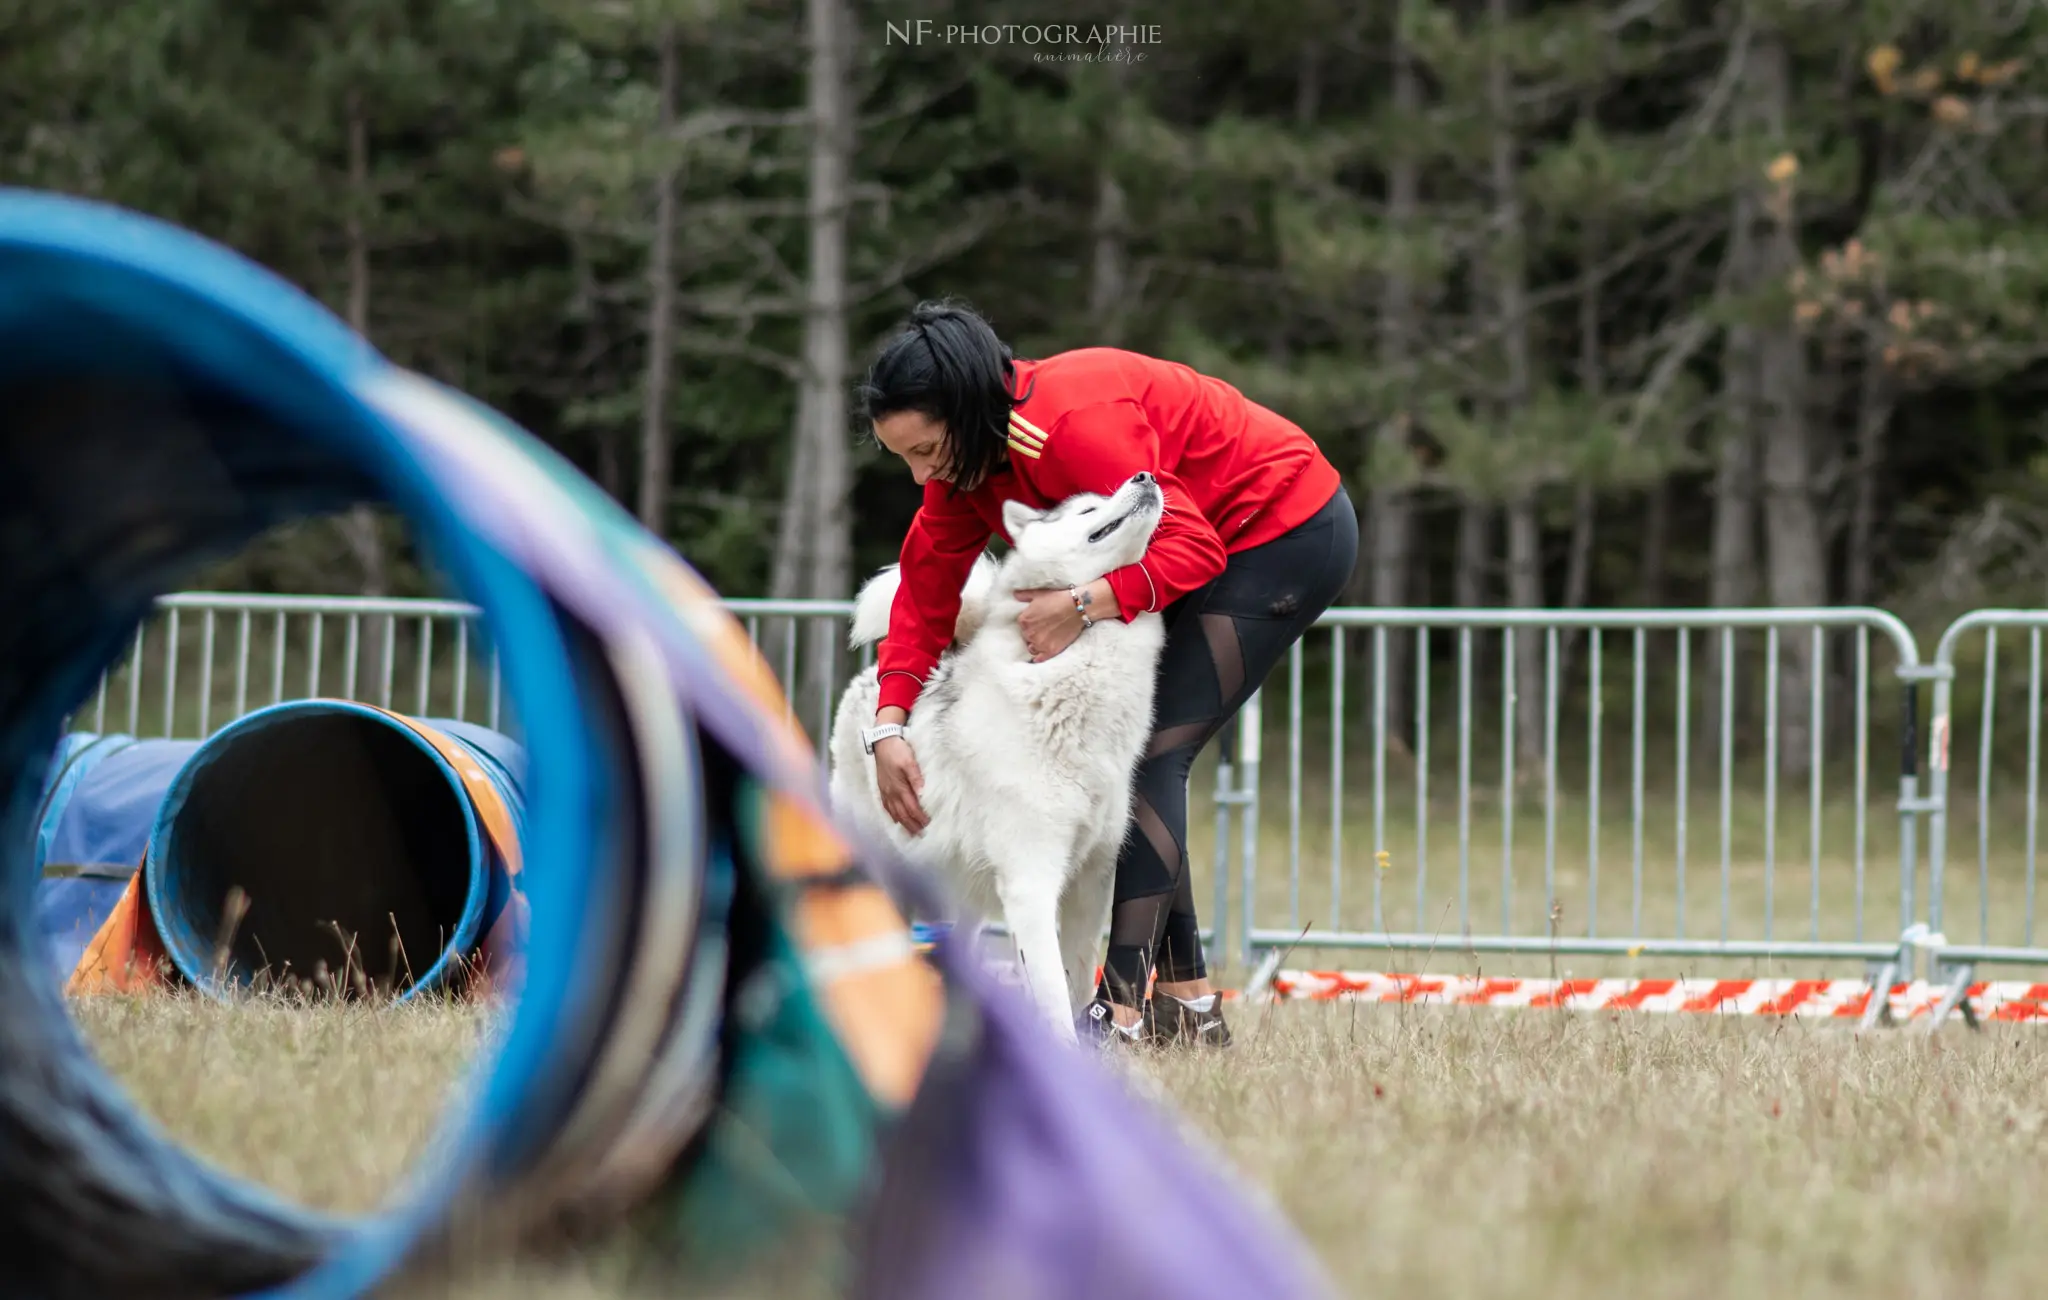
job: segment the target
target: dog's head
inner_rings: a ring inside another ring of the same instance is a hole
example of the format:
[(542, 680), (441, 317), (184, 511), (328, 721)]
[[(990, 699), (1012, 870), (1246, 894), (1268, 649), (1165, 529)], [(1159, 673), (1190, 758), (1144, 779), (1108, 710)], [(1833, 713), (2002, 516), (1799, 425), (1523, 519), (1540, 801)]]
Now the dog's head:
[(1163, 491), (1152, 474), (1143, 471), (1129, 478), (1113, 495), (1077, 494), (1042, 512), (1016, 500), (1004, 503), (1003, 520), (1014, 550), (1003, 566), (1016, 587), (1077, 585), (1090, 582), (1141, 559), (1164, 513)]

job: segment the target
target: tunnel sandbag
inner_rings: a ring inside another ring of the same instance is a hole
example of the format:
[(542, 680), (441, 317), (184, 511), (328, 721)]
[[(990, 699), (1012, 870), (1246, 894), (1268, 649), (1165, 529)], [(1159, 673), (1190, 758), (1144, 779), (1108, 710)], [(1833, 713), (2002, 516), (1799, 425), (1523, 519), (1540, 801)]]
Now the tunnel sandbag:
[(110, 916), (121, 903), (141, 862), (165, 794), (178, 772), (200, 745), (194, 740), (146, 739), (121, 734), (67, 733), (53, 753), (35, 818), (36, 914), (53, 970), (60, 980), (68, 980)]
[[(15, 1295), (342, 1298), (377, 1292), (396, 1269), (555, 1227), (631, 1219), (698, 1277), (778, 1256), (797, 1230), (821, 1220), (846, 1224), (848, 1294), (918, 1300), (975, 1293), (1001, 1274), (1010, 1293), (1091, 1300), (1155, 1292), (1195, 1300), (1324, 1295), (1286, 1230), (1079, 1053), (1063, 1050), (949, 938), (923, 959), (890, 892), (946, 910), (933, 885), (880, 846), (853, 843), (831, 817), (819, 763), (747, 633), (682, 559), (555, 453), (487, 407), (388, 362), (305, 294), (206, 239), (133, 213), (47, 194), (0, 189), (0, 602), (0, 779), (8, 790), (0, 854), (0, 1251)], [(33, 925), (32, 822), (59, 733), (165, 591), (278, 521), (383, 500), (408, 517), (428, 564), (479, 606), (531, 764), (519, 845), (531, 918), (521, 993), (429, 1156), (390, 1205), (363, 1219), (320, 1214), (233, 1179), (168, 1142), (100, 1071), (68, 1019)], [(1206, 1226), (1200, 1252), (1173, 1234), (1128, 1232), (1121, 1208), (1172, 1203)]]
[(508, 867), (485, 827), (471, 788), (478, 778), (490, 783), (501, 806), (517, 801), (509, 771), (496, 755), (517, 750), (510, 738), (495, 736), (472, 752), (482, 729), (462, 734), (345, 700), (308, 700), (276, 704), (230, 723), (201, 744), (169, 784), (156, 819), (144, 881), (151, 914), (172, 964), (185, 980), (215, 993), (234, 987), (284, 987), (339, 994), (410, 995), (456, 982), (509, 896)]

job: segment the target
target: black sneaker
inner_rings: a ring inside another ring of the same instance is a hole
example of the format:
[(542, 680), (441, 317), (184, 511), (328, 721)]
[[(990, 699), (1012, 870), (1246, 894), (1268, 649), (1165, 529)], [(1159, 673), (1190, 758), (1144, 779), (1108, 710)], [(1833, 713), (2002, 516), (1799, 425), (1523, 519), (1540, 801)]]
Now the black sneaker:
[(1231, 1034), (1222, 1012), (1221, 993), (1212, 993), (1201, 999), (1186, 1001), (1155, 990), (1146, 1007), (1147, 1037), (1163, 1045), (1181, 1043), (1194, 1047), (1221, 1048), (1231, 1045)]
[(1147, 1018), (1142, 1016), (1138, 1023), (1127, 1028), (1115, 1024), (1112, 1005), (1105, 999), (1097, 998), (1089, 1003), (1077, 1025), (1080, 1040), (1085, 1044), (1107, 1049), (1134, 1047), (1141, 1045), (1148, 1036)]

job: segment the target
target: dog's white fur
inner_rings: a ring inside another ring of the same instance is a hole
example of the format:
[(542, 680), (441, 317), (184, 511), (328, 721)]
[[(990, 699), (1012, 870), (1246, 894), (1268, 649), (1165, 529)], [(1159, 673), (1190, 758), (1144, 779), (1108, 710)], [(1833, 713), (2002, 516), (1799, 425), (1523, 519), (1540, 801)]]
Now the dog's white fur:
[[(941, 657), (910, 716), (905, 732), (924, 779), (921, 802), (930, 824), (911, 838), (881, 807), (873, 759), (864, 752), (859, 732), (874, 723), (878, 698), (876, 669), (864, 670), (842, 695), (830, 737), (831, 797), (836, 807), (954, 883), (959, 902), (979, 918), (999, 912), (1018, 950), (1027, 990), (1059, 1036), (1074, 1042), (1076, 1018), (1093, 993), (1096, 951), (1112, 901), (1114, 865), (1129, 829), (1133, 779), (1152, 730), (1156, 664), (1165, 639), (1159, 615), (1097, 621), (1060, 654), (1033, 664), (1019, 628), (1018, 590), (1082, 586), (1141, 558), (1163, 512), (1163, 497), (1154, 479), (1141, 473), (1108, 497), (1080, 494), (1044, 511), (1010, 501), (1003, 517), (1014, 548), (1000, 563), (983, 554), (966, 582), (953, 646)], [(855, 648), (884, 638), (900, 577), (892, 565), (867, 582), (856, 600), (851, 640)]]

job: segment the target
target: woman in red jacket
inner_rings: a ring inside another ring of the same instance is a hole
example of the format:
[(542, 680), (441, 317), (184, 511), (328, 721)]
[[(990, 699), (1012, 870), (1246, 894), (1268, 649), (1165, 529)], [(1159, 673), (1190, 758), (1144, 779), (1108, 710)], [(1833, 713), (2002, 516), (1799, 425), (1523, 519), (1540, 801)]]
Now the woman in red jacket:
[[(900, 552), (901, 583), (877, 662), (881, 675), (877, 726), (903, 723), (951, 636), (967, 573), (994, 534), (1003, 534), (1002, 503), (1015, 498), (1040, 509), (1079, 492), (1109, 493), (1138, 471), (1150, 471), (1163, 487), (1167, 510), (1142, 560), (1080, 590), (1028, 593), (1019, 625), (1036, 661), (1059, 654), (1095, 619), (1161, 613), (1168, 631), (1158, 670), (1154, 736), (1136, 777), (1133, 833), (1118, 860), (1109, 949), (1087, 1027), (1103, 1040), (1183, 1039), (1221, 1046), (1230, 1039), (1206, 971), (1186, 858), (1187, 786), (1193, 759), (1328, 607), (1351, 576), (1358, 544), (1357, 520), (1339, 475), (1306, 432), (1225, 384), (1182, 365), (1116, 349), (1084, 348), (1033, 361), (1015, 359), (986, 321), (964, 307), (923, 303), (879, 356), (860, 392), (879, 444), (904, 460), (925, 494)], [(917, 795), (923, 781), (908, 741), (894, 734), (872, 746), (881, 796), (889, 815), (913, 835), (927, 823)]]

